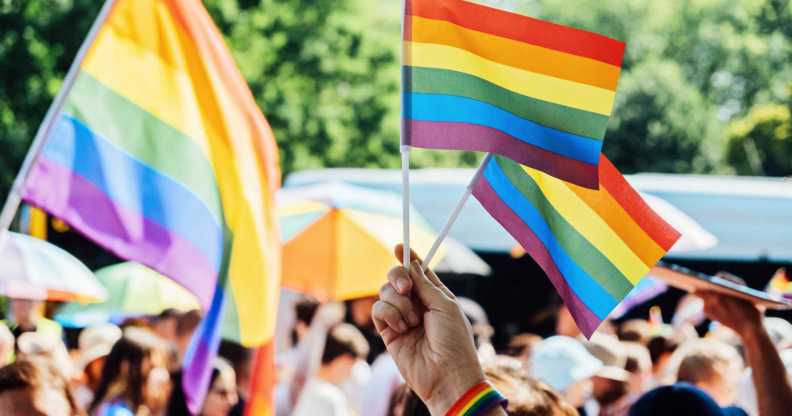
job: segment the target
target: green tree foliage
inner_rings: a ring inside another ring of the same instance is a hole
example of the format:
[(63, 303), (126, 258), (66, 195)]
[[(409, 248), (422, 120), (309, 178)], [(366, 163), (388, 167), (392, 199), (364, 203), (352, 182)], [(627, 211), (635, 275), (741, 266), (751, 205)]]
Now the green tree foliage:
[(779, 176), (792, 175), (792, 121), (790, 117), (790, 107), (781, 105), (765, 105), (754, 107), (745, 117), (735, 121), (729, 127), (728, 135), (727, 160), (736, 170), (738, 174)]

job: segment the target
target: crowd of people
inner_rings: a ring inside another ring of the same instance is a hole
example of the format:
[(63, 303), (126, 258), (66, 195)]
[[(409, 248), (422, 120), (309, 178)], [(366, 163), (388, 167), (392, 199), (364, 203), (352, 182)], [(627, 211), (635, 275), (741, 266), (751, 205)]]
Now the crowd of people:
[[(377, 416), (443, 415), (471, 387), (486, 380), (509, 401), (505, 407), (493, 406), (478, 414), (611, 416), (616, 415), (746, 415), (773, 416), (789, 414), (792, 398), (792, 323), (766, 316), (750, 303), (711, 293), (696, 294), (706, 316), (712, 320), (708, 331), (697, 330), (688, 319), (675, 319), (672, 325), (656, 318), (605, 323), (589, 341), (581, 336), (564, 307), (559, 308), (555, 334), (547, 337), (526, 333), (514, 335), (507, 345), (495, 347), (490, 341), (493, 332), (483, 309), (472, 300), (455, 297), (434, 274), (413, 263), (409, 269), (394, 267), (378, 296), (324, 304), (306, 296), (286, 297), (286, 312), (280, 320), (276, 361), (277, 383), (274, 394), (275, 412), (278, 416), (354, 415)], [(11, 298), (6, 319), (0, 327), (0, 415), (189, 415), (182, 388), (181, 360), (201, 319), (200, 312), (167, 310), (157, 316), (129, 318), (118, 325), (106, 323), (82, 329), (75, 341), (67, 344), (61, 326), (45, 317), (43, 302)], [(249, 395), (253, 356), (252, 351), (225, 340), (213, 365), (210, 388), (199, 414), (207, 416), (242, 415)]]

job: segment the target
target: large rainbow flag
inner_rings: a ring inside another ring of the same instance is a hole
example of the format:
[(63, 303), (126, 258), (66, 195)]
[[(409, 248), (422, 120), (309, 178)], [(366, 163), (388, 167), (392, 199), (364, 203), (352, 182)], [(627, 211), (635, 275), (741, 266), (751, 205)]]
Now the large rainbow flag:
[[(172, 278), (197, 295), (208, 313), (187, 359), (191, 374), (208, 375), (204, 370), (219, 341), (221, 321), (225, 336), (251, 346), (269, 342), (273, 336), (280, 274), (280, 258), (274, 195), (280, 183), (277, 148), (271, 131), (212, 20), (199, 0), (116, 0), (82, 63), (66, 102), (24, 184), (22, 198), (69, 223), (75, 229), (122, 258), (139, 261)], [(201, 380), (191, 380), (188, 396), (200, 401), (207, 385)]]
[(678, 239), (680, 235), (647, 205), (606, 157), (602, 156), (599, 165), (599, 190), (593, 190), (566, 182), (503, 157), (494, 157), (487, 163), (481, 176), (474, 186), (473, 194), (490, 214), (519, 242), (545, 272), (564, 301), (582, 332), (589, 338), (600, 324)]
[(485, 151), (503, 155), (557, 177), (587, 187), (596, 188), (599, 159), (608, 120), (612, 110), (625, 47), (624, 43), (596, 34), (460, 0), (406, 0), (404, 39), (403, 144), (425, 148)]

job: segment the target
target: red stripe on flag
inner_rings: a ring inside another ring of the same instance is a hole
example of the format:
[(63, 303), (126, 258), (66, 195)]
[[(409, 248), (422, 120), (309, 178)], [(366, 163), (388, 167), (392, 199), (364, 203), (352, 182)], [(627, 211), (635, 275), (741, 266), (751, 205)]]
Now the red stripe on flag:
[(432, 19), (445, 20), (470, 29), (580, 56), (587, 57), (620, 67), (626, 47), (624, 43), (599, 34), (553, 23), (461, 0), (407, 0), (407, 14)]

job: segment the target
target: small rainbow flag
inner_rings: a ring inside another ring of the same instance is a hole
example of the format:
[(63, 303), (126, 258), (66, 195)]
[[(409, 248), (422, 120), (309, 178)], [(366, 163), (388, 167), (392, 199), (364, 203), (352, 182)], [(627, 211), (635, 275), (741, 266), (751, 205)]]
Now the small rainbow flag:
[(490, 214), (519, 242), (545, 272), (564, 301), (582, 332), (589, 338), (599, 325), (679, 238), (680, 234), (655, 213), (639, 196), (607, 158), (602, 156), (599, 165), (599, 190), (594, 190), (574, 185), (497, 155), (488, 161), (481, 176), (474, 186), (473, 194)]
[(587, 187), (596, 188), (599, 158), (608, 121), (611, 113), (625, 49), (624, 43), (596, 34), (460, 0), (406, 0), (404, 29), (403, 144), (425, 148), (485, 151), (505, 156), (559, 178)]
[(792, 298), (792, 282), (785, 268), (779, 268), (768, 283), (766, 290), (768, 292), (780, 295), (786, 298)]
[(207, 313), (186, 359), (187, 373), (185, 393), (199, 407), (207, 386), (211, 358), (216, 352), (221, 326), (225, 336), (253, 347), (273, 339), (280, 273), (280, 248), (273, 197), (280, 184), (277, 147), (269, 125), (256, 104), (221, 35), (199, 0), (116, 0), (84, 58), (62, 109), (21, 190), (23, 199), (66, 221), (75, 229), (122, 258), (138, 261), (170, 277), (197, 295)]

